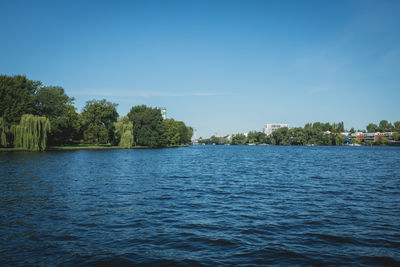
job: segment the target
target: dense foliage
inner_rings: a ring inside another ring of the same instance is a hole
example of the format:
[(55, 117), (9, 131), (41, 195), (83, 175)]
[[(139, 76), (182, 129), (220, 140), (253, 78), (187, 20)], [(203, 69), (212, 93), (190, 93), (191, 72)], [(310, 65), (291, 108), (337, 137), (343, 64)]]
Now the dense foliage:
[(287, 129), (289, 128), (281, 128), (273, 132), (271, 136), (271, 144), (278, 145), (306, 145), (310, 144), (319, 145), (343, 145), (346, 141), (346, 137), (340, 133), (344, 131), (343, 123), (332, 123), (334, 124), (317, 122), (312, 124), (310, 123), (306, 124), (303, 129), (302, 127)]
[(23, 148), (28, 150), (35, 151), (40, 151), (46, 149), (47, 135), (50, 130), (50, 121), (45, 117), (37, 116), (29, 114), (24, 114), (21, 119), (19, 124), (13, 127), (14, 137), (15, 137), (14, 142), (15, 147)]
[(18, 75), (14, 76), (0, 75), (0, 147), (16, 147), (31, 150), (43, 150), (48, 146), (84, 143), (89, 144), (102, 144), (117, 145), (127, 149), (135, 146), (158, 147), (173, 146), (190, 144), (193, 130), (182, 122), (170, 119), (163, 120), (160, 109), (148, 107), (144, 105), (132, 107), (128, 115), (120, 118), (116, 110), (117, 104), (105, 100), (91, 100), (86, 103), (81, 114), (77, 113), (74, 104), (74, 98), (68, 96), (62, 87), (54, 86), (44, 86), (38, 81), (32, 81), (23, 76)]
[(127, 115), (130, 121), (133, 125), (133, 131), (134, 141), (136, 145), (142, 146), (157, 147), (161, 147), (166, 145), (165, 140), (163, 125), (163, 120), (160, 109), (148, 107), (143, 105), (132, 107), (130, 111)]
[(173, 119), (167, 119), (163, 121), (163, 126), (165, 134), (166, 142), (169, 145), (174, 145), (172, 146), (188, 144), (191, 142), (191, 138), (193, 134), (193, 130), (191, 127), (187, 127), (182, 121), (176, 121)]
[(32, 81), (23, 76), (18, 75), (14, 76), (0, 75), (0, 117), (2, 117), (6, 125), (10, 125), (19, 122), (23, 114), (31, 114), (35, 113), (35, 96), (37, 91), (41, 84), (40, 82), (36, 81)]
[(62, 145), (71, 141), (76, 138), (80, 130), (79, 116), (73, 105), (74, 98), (71, 98), (66, 95), (63, 88), (59, 87), (41, 87), (37, 92), (35, 99), (35, 110), (37, 115), (46, 117), (50, 120), (51, 126), (51, 132), (49, 133), (48, 140), (49, 145)]
[(123, 116), (118, 119), (118, 120), (115, 124), (115, 138), (114, 142), (124, 148), (132, 148), (134, 145), (133, 129), (133, 125), (129, 120), (128, 116)]
[(99, 101), (97, 100), (93, 100), (87, 101), (85, 106), (81, 115), (82, 118), (83, 132), (85, 142), (88, 143), (98, 144), (111, 143), (114, 138), (114, 124), (118, 118), (118, 114), (116, 108), (118, 105), (107, 101), (104, 99)]

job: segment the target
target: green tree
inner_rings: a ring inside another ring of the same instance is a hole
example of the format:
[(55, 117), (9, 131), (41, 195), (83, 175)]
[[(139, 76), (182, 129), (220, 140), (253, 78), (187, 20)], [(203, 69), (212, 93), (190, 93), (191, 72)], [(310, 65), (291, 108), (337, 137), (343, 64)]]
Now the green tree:
[(268, 139), (266, 134), (263, 132), (254, 131), (250, 131), (248, 134), (247, 139), (248, 139), (248, 143), (253, 144), (264, 144), (268, 143)]
[(245, 135), (243, 134), (234, 134), (233, 133), (232, 138), (231, 144), (234, 145), (245, 145), (247, 143), (247, 139)]
[(383, 145), (387, 145), (389, 142), (389, 140), (383, 137), (378, 137), (378, 138), (374, 143), (374, 145), (382, 146)]
[(160, 147), (165, 146), (166, 142), (164, 133), (163, 120), (160, 109), (148, 107), (144, 105), (132, 107), (130, 111), (127, 115), (129, 119), (133, 124), (133, 132), (134, 140), (137, 145), (152, 147)]
[(342, 134), (338, 133), (336, 134), (334, 134), (333, 137), (334, 139), (332, 143), (337, 146), (339, 146), (343, 145), (346, 141), (346, 136)]
[(274, 131), (271, 135), (272, 144), (277, 145), (288, 145), (290, 144), (289, 135), (289, 130), (287, 127), (283, 127)]
[(371, 123), (367, 125), (366, 128), (367, 132), (369, 133), (373, 133), (378, 131), (378, 126), (376, 124), (372, 123)]
[(133, 127), (132, 123), (127, 116), (122, 116), (124, 117), (119, 118), (117, 122), (115, 124), (115, 138), (114, 142), (118, 144), (122, 147), (125, 148), (132, 148), (134, 144), (133, 131)]
[(288, 132), (290, 143), (292, 145), (302, 145), (306, 144), (306, 137), (303, 128), (299, 127), (300, 128), (291, 128)]
[(18, 75), (14, 76), (0, 75), (0, 115), (3, 119), (5, 124), (9, 125), (14, 123), (18, 124), (23, 114), (34, 114), (34, 100), (36, 92), (42, 83), (38, 81), (33, 81), (28, 79), (24, 76)]
[(52, 145), (61, 145), (71, 141), (75, 137), (77, 136), (80, 128), (79, 121), (79, 117), (74, 108), (73, 105), (74, 98), (71, 98), (65, 94), (64, 89), (60, 87), (41, 87), (37, 92), (35, 99), (35, 107), (37, 115), (46, 117), (50, 120), (51, 126), (51, 132), (48, 137), (48, 143)]
[(248, 131), (247, 139), (249, 144), (256, 144), (257, 140), (257, 135), (255, 131), (250, 131), (249, 133)]
[(46, 147), (47, 135), (50, 130), (50, 121), (45, 117), (41, 116), (37, 116), (29, 114), (26, 114), (22, 116), (19, 124), (14, 128), (15, 143), (15, 147), (19, 147), (33, 151), (40, 151), (45, 150)]
[(187, 127), (187, 132), (186, 139), (184, 141), (185, 144), (192, 144), (193, 130), (193, 128), (191, 127)]
[(393, 135), (393, 140), (396, 141), (400, 141), (400, 133), (398, 132), (394, 132)]
[(350, 138), (350, 143), (353, 144), (361, 144), (361, 141), (357, 138), (352, 138), (351, 140)]
[(191, 127), (187, 127), (184, 122), (180, 121), (176, 121), (173, 119), (167, 119), (163, 121), (163, 124), (166, 144), (170, 146), (181, 145), (190, 144), (191, 142), (191, 138), (193, 133), (193, 129)]
[[(216, 137), (214, 135), (207, 139), (201, 139), (198, 141), (202, 144), (212, 144), (221, 145), (230, 144), (231, 142), (229, 138), (229, 135), (222, 137)], [(190, 126), (189, 128), (191, 129)]]
[(328, 122), (326, 123), (317, 122), (313, 123), (312, 127), (317, 130), (320, 131), (329, 131), (333, 128), (332, 127)]
[(9, 133), (9, 129), (5, 122), (5, 121), (1, 116), (0, 118), (0, 146), (3, 147), (7, 147), (8, 144), (7, 139), (7, 134)]
[(394, 129), (392, 130), (399, 132), (400, 132), (400, 121), (396, 121), (395, 123), (394, 121)]
[(178, 130), (178, 126), (177, 122), (173, 119), (167, 119), (163, 121), (166, 137), (165, 135), (166, 140), (166, 144), (174, 146), (175, 145), (179, 145), (181, 141), (181, 135), (179, 131)]
[(75, 107), (71, 105), (67, 105), (67, 112), (66, 110), (67, 123), (68, 127), (64, 129), (63, 134), (64, 138), (63, 140), (71, 141), (78, 140), (83, 138), (82, 126), (81, 121), (82, 121), (81, 116), (80, 114), (76, 112), (76, 108)]
[(344, 131), (344, 123), (342, 122), (338, 122), (340, 123), (333, 123), (331, 126), (331, 127), (330, 131), (334, 133), (340, 133)]
[(209, 143), (212, 144), (221, 144), (221, 138), (213, 135), (209, 138)]
[(186, 145), (191, 143), (191, 139), (193, 134), (193, 130), (191, 127), (187, 127), (184, 122), (180, 121), (177, 121), (177, 129), (180, 137), (179, 144), (182, 145)]
[(379, 124), (379, 126), (378, 130), (381, 132), (391, 132), (393, 129), (393, 125), (391, 123), (386, 120), (381, 120)]
[(87, 101), (85, 106), (81, 115), (82, 122), (84, 129), (83, 133), (85, 142), (90, 143), (112, 143), (114, 136), (114, 122), (117, 122), (118, 114), (116, 110), (117, 104), (106, 101), (106, 99), (101, 100), (93, 100)]
[(18, 75), (14, 76), (0, 75), (0, 107), (1, 129), (0, 133), (1, 137), (1, 146), (12, 146), (13, 144), (14, 134), (11, 128), (15, 128), (18, 124), (23, 114), (30, 114), (34, 113), (34, 97), (37, 90), (41, 84), (39, 81), (33, 81), (28, 79), (24, 76)]
[(320, 139), (319, 138), (318, 145), (330, 146), (333, 145), (332, 140), (332, 134), (326, 134), (324, 133)]
[(321, 131), (313, 126), (313, 124), (309, 123), (307, 123), (304, 127), (304, 133), (305, 143), (308, 144), (317, 144), (318, 137), (321, 135)]

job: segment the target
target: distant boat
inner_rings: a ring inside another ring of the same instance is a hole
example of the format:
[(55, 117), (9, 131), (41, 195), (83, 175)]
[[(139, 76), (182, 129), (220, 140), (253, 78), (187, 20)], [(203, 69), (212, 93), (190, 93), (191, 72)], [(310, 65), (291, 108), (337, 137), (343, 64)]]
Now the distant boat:
[(345, 144), (345, 146), (360, 146), (362, 145), (355, 143), (351, 143), (353, 144)]

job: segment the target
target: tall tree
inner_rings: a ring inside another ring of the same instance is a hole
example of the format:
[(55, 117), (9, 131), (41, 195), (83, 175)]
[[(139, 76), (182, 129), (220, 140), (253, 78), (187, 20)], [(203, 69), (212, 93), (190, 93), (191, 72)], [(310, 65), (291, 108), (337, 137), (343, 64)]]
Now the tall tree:
[(379, 131), (382, 132), (391, 132), (393, 129), (393, 125), (389, 122), (386, 120), (381, 120), (379, 124)]
[(93, 100), (87, 101), (85, 106), (81, 115), (83, 127), (84, 127), (84, 138), (86, 142), (91, 143), (112, 143), (114, 136), (114, 124), (117, 120), (118, 116), (117, 109), (116, 111), (117, 104), (106, 101), (106, 99), (101, 100)]
[(367, 132), (369, 133), (373, 133), (378, 131), (378, 126), (376, 124), (372, 123), (371, 123), (367, 125), (366, 128)]
[(1, 146), (12, 146), (14, 137), (13, 132), (11, 129), (19, 123), (23, 114), (32, 114), (34, 111), (34, 97), (37, 90), (41, 84), (39, 81), (33, 81), (28, 79), (24, 76), (18, 75), (14, 76), (0, 75), (0, 110), (1, 126), (0, 124), (1, 132)]
[(272, 144), (277, 145), (289, 145), (290, 143), (288, 136), (289, 136), (289, 130), (287, 127), (283, 127), (278, 129), (271, 134)]
[(231, 144), (234, 145), (245, 145), (247, 143), (247, 139), (245, 135), (240, 133), (238, 134), (234, 134), (232, 135), (232, 139)]
[(400, 132), (400, 121), (396, 121), (395, 123), (394, 121), (394, 131)]
[(14, 76), (0, 75), (0, 117), (2, 117), (6, 124), (19, 123), (20, 120), (23, 114), (33, 114), (34, 110), (34, 100), (35, 94), (42, 82), (37, 81), (33, 81), (28, 79), (24, 76), (18, 75)]
[(152, 147), (161, 147), (166, 144), (165, 139), (163, 123), (163, 120), (160, 109), (148, 107), (143, 105), (132, 107), (130, 111), (127, 116), (133, 125), (133, 132), (134, 140), (136, 145)]
[(46, 146), (47, 139), (47, 135), (50, 130), (50, 121), (45, 117), (41, 116), (37, 116), (29, 114), (22, 115), (22, 117), (18, 126), (14, 127), (15, 134), (14, 132), (15, 139), (14, 143), (15, 147), (19, 147), (33, 151), (38, 151), (45, 150)]
[(5, 122), (5, 121), (1, 116), (0, 118), (0, 146), (2, 147), (6, 147), (8, 144), (7, 139), (7, 135), (9, 131), (9, 129)]
[(133, 127), (132, 123), (127, 116), (122, 116), (124, 117), (119, 118), (117, 122), (115, 124), (115, 138), (114, 142), (118, 144), (122, 147), (125, 148), (132, 148), (134, 144), (133, 131)]
[(293, 145), (302, 145), (306, 144), (306, 140), (305, 135), (303, 128), (302, 128), (298, 127), (300, 128), (291, 128), (288, 133), (289, 135), (290, 144)]
[(51, 132), (49, 135), (48, 140), (49, 144), (56, 145), (61, 145), (72, 140), (78, 133), (79, 129), (79, 117), (74, 108), (73, 105), (74, 98), (71, 98), (65, 94), (63, 87), (41, 87), (37, 92), (35, 99), (35, 107), (37, 115), (41, 116), (45, 116), (50, 120), (51, 126)]
[(394, 132), (393, 135), (393, 140), (396, 141), (400, 141), (400, 133), (398, 132)]
[(163, 121), (163, 122), (166, 144), (174, 146), (175, 145), (182, 145), (191, 143), (191, 138), (193, 134), (193, 130), (191, 127), (187, 127), (184, 122), (180, 121), (176, 121), (173, 119), (167, 119)]
[(248, 133), (247, 140), (248, 138), (248, 143), (259, 144), (263, 144), (270, 143), (269, 139), (265, 133), (263, 132), (251, 131)]
[(178, 130), (178, 126), (177, 122), (173, 119), (167, 119), (163, 121), (165, 132), (165, 136), (167, 145), (172, 145), (172, 146), (180, 144), (181, 136)]

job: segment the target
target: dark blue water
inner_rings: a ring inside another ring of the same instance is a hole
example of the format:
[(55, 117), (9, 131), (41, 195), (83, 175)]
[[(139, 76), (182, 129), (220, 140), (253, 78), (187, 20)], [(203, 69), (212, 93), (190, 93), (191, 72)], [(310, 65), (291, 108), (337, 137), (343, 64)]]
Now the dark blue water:
[(43, 153), (0, 153), (0, 265), (115, 265), (210, 265), (394, 265), (400, 265), (400, 147), (312, 147), (200, 146), (174, 149), (49, 152)]

